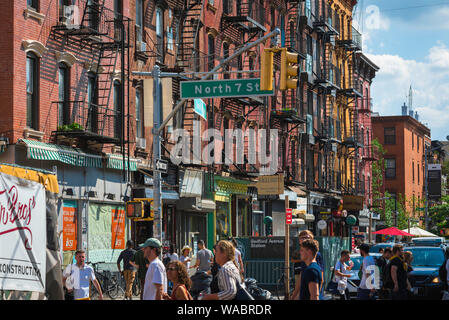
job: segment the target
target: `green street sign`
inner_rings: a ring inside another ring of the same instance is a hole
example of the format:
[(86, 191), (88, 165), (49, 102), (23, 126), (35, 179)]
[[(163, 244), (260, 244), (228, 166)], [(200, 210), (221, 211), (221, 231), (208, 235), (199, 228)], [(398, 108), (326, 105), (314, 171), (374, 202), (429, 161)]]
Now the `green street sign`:
[(267, 96), (274, 95), (274, 90), (268, 91), (270, 90), (262, 91), (260, 89), (260, 78), (253, 79), (243, 79), (221, 80), (182, 81), (181, 83), (181, 99), (208, 98), (218, 98), (237, 97), (260, 96)]

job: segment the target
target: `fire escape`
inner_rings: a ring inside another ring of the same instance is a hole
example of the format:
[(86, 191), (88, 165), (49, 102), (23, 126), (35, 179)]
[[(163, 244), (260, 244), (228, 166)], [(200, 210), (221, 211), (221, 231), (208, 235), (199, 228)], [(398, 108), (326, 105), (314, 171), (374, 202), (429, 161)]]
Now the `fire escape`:
[[(216, 38), (216, 52), (220, 52), (217, 58), (220, 60), (228, 58), (230, 54), (229, 49), (230, 45), (234, 46), (234, 51), (238, 50), (247, 43), (253, 41), (259, 36), (261, 32), (266, 32), (265, 23), (265, 12), (266, 8), (261, 4), (255, 1), (245, 0), (236, 2), (234, 8), (233, 1), (222, 1), (223, 11), (220, 22), (219, 32)], [(254, 129), (258, 126), (260, 127), (264, 122), (262, 116), (264, 108), (264, 98), (260, 97), (240, 97), (238, 98), (221, 98), (215, 119), (214, 128), (218, 130), (224, 130), (229, 129), (229, 119), (233, 119), (237, 128), (245, 128), (244, 123), (248, 127)], [(223, 79), (227, 79), (254, 78), (254, 73), (250, 72), (258, 65), (259, 55), (256, 48), (251, 51), (246, 53), (241, 56), (236, 58), (223, 68)], [(244, 163), (240, 164), (222, 165), (221, 170), (232, 172), (235, 176), (248, 177), (257, 175), (259, 171), (257, 167), (253, 164), (249, 164), (249, 137), (245, 136), (243, 141), (244, 145)], [(231, 69), (238, 71), (248, 71), (243, 73), (230, 73)], [(225, 160), (225, 155), (223, 150), (222, 160)]]
[(335, 170), (338, 146), (341, 142), (341, 127), (336, 100), (336, 94), (340, 87), (341, 78), (339, 69), (334, 62), (335, 60), (335, 39), (339, 34), (339, 20), (334, 10), (328, 5), (327, 1), (317, 1), (314, 10), (305, 6), (303, 19), (303, 25), (311, 31), (317, 34), (317, 39), (313, 49), (315, 56), (310, 64), (306, 61), (306, 67), (312, 70), (312, 81), (307, 81), (313, 83), (312, 88), (317, 91), (316, 97), (308, 97), (308, 100), (312, 99), (315, 101), (307, 101), (312, 105), (309, 109), (316, 109), (312, 118), (313, 135), (315, 136), (315, 140), (314, 163), (314, 176), (312, 189), (323, 192), (339, 192), (341, 184), (340, 172)]
[(343, 104), (348, 111), (350, 119), (350, 126), (345, 134), (343, 144), (345, 147), (345, 154), (351, 161), (351, 178), (347, 180), (344, 186), (344, 192), (358, 195), (363, 193), (363, 182), (360, 178), (361, 156), (360, 152), (363, 145), (360, 134), (359, 114), (358, 101), (363, 95), (361, 82), (356, 76), (357, 70), (355, 70), (356, 66), (356, 52), (361, 51), (361, 35), (353, 26), (351, 34), (343, 35), (340, 39), (336, 41), (337, 47), (341, 50), (343, 57), (343, 61), (348, 65), (348, 71), (342, 79), (342, 87), (336, 92)]
[[(83, 63), (88, 72), (88, 76), (80, 80), (82, 85), (81, 92), (77, 94), (75, 101), (68, 100), (52, 102), (56, 105), (63, 105), (64, 109), (57, 107), (59, 123), (58, 129), (52, 133), (52, 139), (60, 142), (62, 137), (67, 138), (81, 147), (93, 146), (100, 149), (106, 144), (120, 145), (123, 153), (127, 142), (125, 131), (125, 102), (125, 81), (123, 81), (129, 73), (128, 66), (124, 59), (129, 55), (129, 19), (114, 11), (105, 7), (105, 0), (79, 0), (78, 4), (79, 12), (79, 21), (69, 20), (77, 15), (67, 14), (67, 7), (60, 8), (60, 16), (59, 23), (52, 28), (53, 39), (61, 42), (65, 48), (79, 52), (88, 52), (88, 60)], [(121, 79), (120, 83), (122, 95), (121, 100), (121, 110), (115, 110), (112, 104), (111, 93), (113, 86), (113, 76), (118, 74)], [(66, 126), (73, 126), (74, 130), (66, 130)], [(120, 62), (120, 73), (116, 68)], [(62, 109), (65, 115), (59, 115)]]
[[(292, 185), (302, 185), (306, 182), (304, 170), (305, 170), (305, 165), (302, 154), (305, 143), (304, 130), (304, 125), (306, 122), (304, 103), (301, 90), (298, 86), (297, 88), (284, 91), (276, 91), (274, 96), (271, 99), (271, 112), (269, 116), (270, 129), (278, 129), (279, 135), (279, 160), (280, 166), (283, 170), (286, 183)], [(306, 58), (306, 42), (301, 31), (300, 16), (300, 1), (288, 1), (283, 3), (277, 2), (278, 5), (286, 5), (287, 13), (285, 23), (285, 43), (281, 46), (287, 48), (288, 52), (297, 53), (300, 59), (299, 64), (300, 66)], [(274, 62), (275, 68), (280, 69), (280, 53), (275, 53), (274, 58)]]

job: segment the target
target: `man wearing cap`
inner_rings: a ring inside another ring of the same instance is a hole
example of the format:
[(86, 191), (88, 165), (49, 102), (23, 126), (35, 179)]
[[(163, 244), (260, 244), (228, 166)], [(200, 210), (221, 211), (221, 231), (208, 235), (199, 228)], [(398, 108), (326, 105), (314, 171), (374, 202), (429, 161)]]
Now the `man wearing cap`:
[(160, 259), (158, 258), (161, 253), (162, 246), (160, 240), (153, 238), (148, 238), (140, 247), (143, 249), (144, 257), (148, 259), (149, 263), (148, 269), (146, 273), (144, 286), (143, 291), (143, 300), (162, 300), (163, 293), (167, 293), (167, 278), (166, 271), (165, 267)]

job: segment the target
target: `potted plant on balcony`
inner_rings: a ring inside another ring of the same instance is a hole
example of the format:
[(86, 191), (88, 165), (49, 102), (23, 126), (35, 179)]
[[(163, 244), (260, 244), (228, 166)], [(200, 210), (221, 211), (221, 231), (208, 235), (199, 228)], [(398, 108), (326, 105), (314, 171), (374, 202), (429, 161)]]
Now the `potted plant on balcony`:
[(69, 125), (62, 125), (57, 127), (57, 133), (58, 131), (57, 139), (57, 143), (63, 144), (71, 146), (76, 142), (76, 138), (73, 137), (68, 134), (64, 134), (64, 133), (75, 132), (80, 132), (84, 131), (84, 130), (83, 126), (75, 122)]

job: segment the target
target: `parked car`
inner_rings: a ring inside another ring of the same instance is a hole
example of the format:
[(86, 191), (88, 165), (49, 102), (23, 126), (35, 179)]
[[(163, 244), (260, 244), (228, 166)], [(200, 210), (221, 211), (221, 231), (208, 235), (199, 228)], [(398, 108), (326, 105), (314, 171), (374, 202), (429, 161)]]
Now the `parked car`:
[(379, 249), (381, 248), (386, 249), (384, 248), (390, 247), (392, 249), (396, 243), (378, 243), (370, 247), (370, 254), (373, 253), (379, 253)]
[(438, 271), (447, 256), (446, 250), (441, 247), (421, 246), (404, 247), (404, 251), (411, 251), (413, 255), (413, 260), (412, 264), (413, 270), (409, 275), (410, 283), (412, 287), (412, 293), (415, 298), (420, 299), (436, 299), (441, 300), (442, 296), (442, 283)]
[[(350, 298), (355, 298), (357, 295), (357, 291), (358, 287), (360, 284), (359, 272), (362, 266), (363, 258), (360, 254), (351, 254), (350, 256), (350, 260), (354, 263), (353, 268), (349, 271), (347, 272), (352, 275), (350, 276), (352, 277), (348, 278), (348, 283), (347, 287), (350, 295)], [(376, 259), (380, 257), (382, 255), (378, 253), (370, 253), (370, 256), (372, 256)]]

